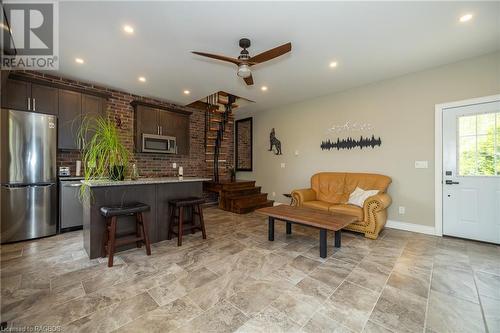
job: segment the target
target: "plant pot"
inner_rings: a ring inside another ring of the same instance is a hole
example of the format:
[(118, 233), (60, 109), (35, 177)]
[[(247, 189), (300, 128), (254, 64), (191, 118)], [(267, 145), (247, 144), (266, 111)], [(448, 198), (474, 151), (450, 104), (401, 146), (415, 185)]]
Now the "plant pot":
[(123, 181), (125, 177), (124, 176), (124, 166), (122, 165), (118, 165), (110, 167), (109, 174), (111, 180), (118, 181)]

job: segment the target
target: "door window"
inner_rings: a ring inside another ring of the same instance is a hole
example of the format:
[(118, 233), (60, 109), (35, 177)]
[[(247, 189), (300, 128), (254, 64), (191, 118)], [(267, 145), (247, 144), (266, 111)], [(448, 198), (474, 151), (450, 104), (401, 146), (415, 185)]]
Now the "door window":
[(459, 154), (458, 159), (458, 172), (460, 176), (500, 176), (500, 112), (495, 112), (472, 115), (458, 116), (458, 150)]

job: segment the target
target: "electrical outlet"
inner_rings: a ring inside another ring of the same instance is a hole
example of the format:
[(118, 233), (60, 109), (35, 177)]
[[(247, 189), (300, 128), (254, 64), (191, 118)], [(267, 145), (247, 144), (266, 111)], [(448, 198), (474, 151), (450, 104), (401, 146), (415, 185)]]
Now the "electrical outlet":
[(172, 168), (175, 168), (173, 169), (177, 168), (177, 164), (175, 162), (173, 163), (172, 164)]
[(428, 167), (428, 161), (415, 161), (415, 168), (422, 169), (427, 169)]
[(285, 168), (285, 163), (281, 163), (281, 168)]
[(400, 215), (404, 215), (405, 213), (405, 207), (403, 206), (399, 206), (399, 213)]
[(297, 156), (299, 155), (299, 150), (295, 150), (295, 154), (294, 152), (295, 156)]

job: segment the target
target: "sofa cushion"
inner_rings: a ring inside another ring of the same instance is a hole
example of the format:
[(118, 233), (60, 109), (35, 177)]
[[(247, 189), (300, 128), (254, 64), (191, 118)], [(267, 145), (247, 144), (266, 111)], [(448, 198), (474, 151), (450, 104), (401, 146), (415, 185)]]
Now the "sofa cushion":
[(327, 211), (329, 210), (329, 208), (332, 204), (322, 201), (316, 200), (314, 201), (307, 201), (302, 204), (304, 207), (322, 210)]
[(311, 188), (316, 192), (317, 196), (317, 200), (326, 202), (334, 204), (339, 203), (343, 203), (347, 200), (343, 200), (344, 194), (344, 184), (346, 175), (345, 173), (325, 172), (321, 172), (323, 173), (318, 173), (312, 176), (311, 181)]
[(363, 220), (363, 209), (357, 206), (348, 204), (336, 204), (330, 206), (329, 209), (330, 212), (334, 212), (339, 213), (355, 216), (361, 220)]
[(346, 202), (352, 192), (358, 187), (367, 190), (378, 190), (382, 193), (385, 193), (388, 187), (391, 182), (391, 178), (384, 175), (377, 174), (359, 173), (346, 173), (344, 191), (346, 199), (344, 202)]

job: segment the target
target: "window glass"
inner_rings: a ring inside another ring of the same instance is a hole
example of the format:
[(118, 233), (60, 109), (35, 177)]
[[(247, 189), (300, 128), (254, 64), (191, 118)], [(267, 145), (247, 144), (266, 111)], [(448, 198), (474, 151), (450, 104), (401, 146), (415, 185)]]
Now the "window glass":
[(500, 112), (488, 113), (469, 116), (462, 116), (458, 118), (458, 154), (458, 172), (460, 176), (491, 176), (500, 175)]

